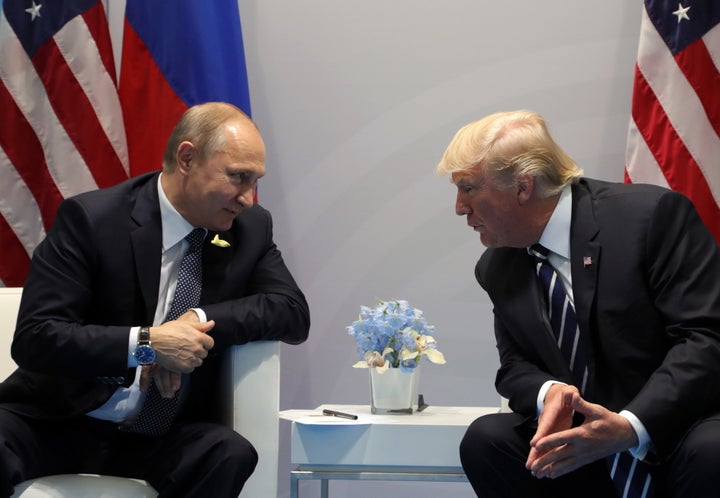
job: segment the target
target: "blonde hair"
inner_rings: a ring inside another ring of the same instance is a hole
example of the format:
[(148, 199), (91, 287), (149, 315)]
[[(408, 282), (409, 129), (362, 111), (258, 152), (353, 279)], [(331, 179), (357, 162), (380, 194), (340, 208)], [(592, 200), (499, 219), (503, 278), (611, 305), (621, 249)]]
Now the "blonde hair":
[(186, 110), (173, 130), (168, 140), (163, 158), (163, 167), (167, 169), (174, 168), (176, 161), (176, 155), (179, 144), (185, 141), (191, 142), (198, 154), (198, 159), (203, 161), (222, 148), (225, 135), (222, 132), (226, 123), (234, 121), (244, 121), (252, 123), (256, 127), (250, 117), (240, 109), (232, 104), (220, 102), (210, 102), (193, 106)]
[(530, 175), (536, 178), (539, 197), (547, 197), (557, 194), (567, 185), (572, 183), (581, 177), (583, 172), (552, 138), (542, 117), (533, 111), (517, 111), (496, 113), (462, 127), (456, 134), (446, 150), (437, 168), (438, 173), (447, 174), (481, 168), (490, 180), (500, 189), (514, 186), (519, 175)]

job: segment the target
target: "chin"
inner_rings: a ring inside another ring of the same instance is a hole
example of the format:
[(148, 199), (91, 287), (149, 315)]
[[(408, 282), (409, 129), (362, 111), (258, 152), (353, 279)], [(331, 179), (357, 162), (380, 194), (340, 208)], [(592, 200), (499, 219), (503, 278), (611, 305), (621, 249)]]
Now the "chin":
[(215, 232), (225, 232), (230, 230), (232, 226), (232, 221), (230, 222), (221, 224), (217, 224), (212, 227), (211, 230)]
[(212, 226), (208, 228), (214, 231), (219, 232), (226, 231), (230, 229), (236, 217), (232, 216), (232, 217), (225, 212), (224, 215), (220, 216), (213, 220)]
[(492, 248), (497, 247), (497, 241), (483, 234), (480, 235), (480, 240), (483, 245), (488, 248)]

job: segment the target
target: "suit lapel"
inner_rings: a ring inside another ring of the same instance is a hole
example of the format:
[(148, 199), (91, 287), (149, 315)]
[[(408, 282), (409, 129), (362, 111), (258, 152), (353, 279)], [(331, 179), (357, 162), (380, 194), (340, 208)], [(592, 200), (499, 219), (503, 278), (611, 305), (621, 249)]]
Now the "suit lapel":
[(571, 269), (575, 310), (580, 330), (586, 346), (591, 380), (593, 376), (592, 347), (592, 337), (590, 325), (596, 296), (598, 271), (601, 263), (601, 248), (599, 243), (595, 240), (599, 231), (594, 215), (593, 199), (585, 181), (573, 185), (573, 206), (571, 226)]
[(589, 318), (596, 292), (598, 268), (600, 263), (601, 247), (595, 240), (599, 230), (596, 223), (593, 212), (592, 199), (585, 185), (581, 184), (573, 186), (573, 208), (571, 226), (571, 267), (575, 307), (581, 330), (588, 331)]
[(144, 183), (136, 193), (136, 201), (131, 215), (136, 224), (136, 228), (130, 233), (133, 250), (136, 276), (139, 282), (145, 308), (146, 320), (152, 321), (157, 304), (159, 288), (160, 271), (162, 248), (162, 226), (157, 189), (157, 174), (151, 180)]

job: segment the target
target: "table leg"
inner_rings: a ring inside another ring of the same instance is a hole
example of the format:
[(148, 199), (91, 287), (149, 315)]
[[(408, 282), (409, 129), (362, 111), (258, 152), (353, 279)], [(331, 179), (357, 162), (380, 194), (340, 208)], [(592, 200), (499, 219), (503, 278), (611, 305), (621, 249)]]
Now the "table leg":
[(329, 498), (329, 483), (328, 479), (322, 479), (321, 482), (321, 498)]
[(291, 473), (291, 481), (290, 498), (297, 498), (299, 497), (298, 492), (298, 481), (299, 481), (297, 477), (294, 473)]

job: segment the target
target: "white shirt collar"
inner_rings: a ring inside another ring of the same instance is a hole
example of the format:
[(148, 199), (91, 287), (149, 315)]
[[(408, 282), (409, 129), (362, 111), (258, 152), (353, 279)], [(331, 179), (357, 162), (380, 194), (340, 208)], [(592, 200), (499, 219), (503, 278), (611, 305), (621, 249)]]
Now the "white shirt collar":
[(162, 172), (158, 178), (158, 182), (157, 186), (158, 190), (162, 225), (163, 252), (172, 247), (185, 238), (194, 228), (172, 205), (163, 190), (161, 182)]
[(554, 253), (559, 255), (568, 260), (570, 259), (570, 232), (572, 212), (572, 195), (571, 186), (569, 185), (562, 190), (557, 204), (540, 238), (539, 243)]

